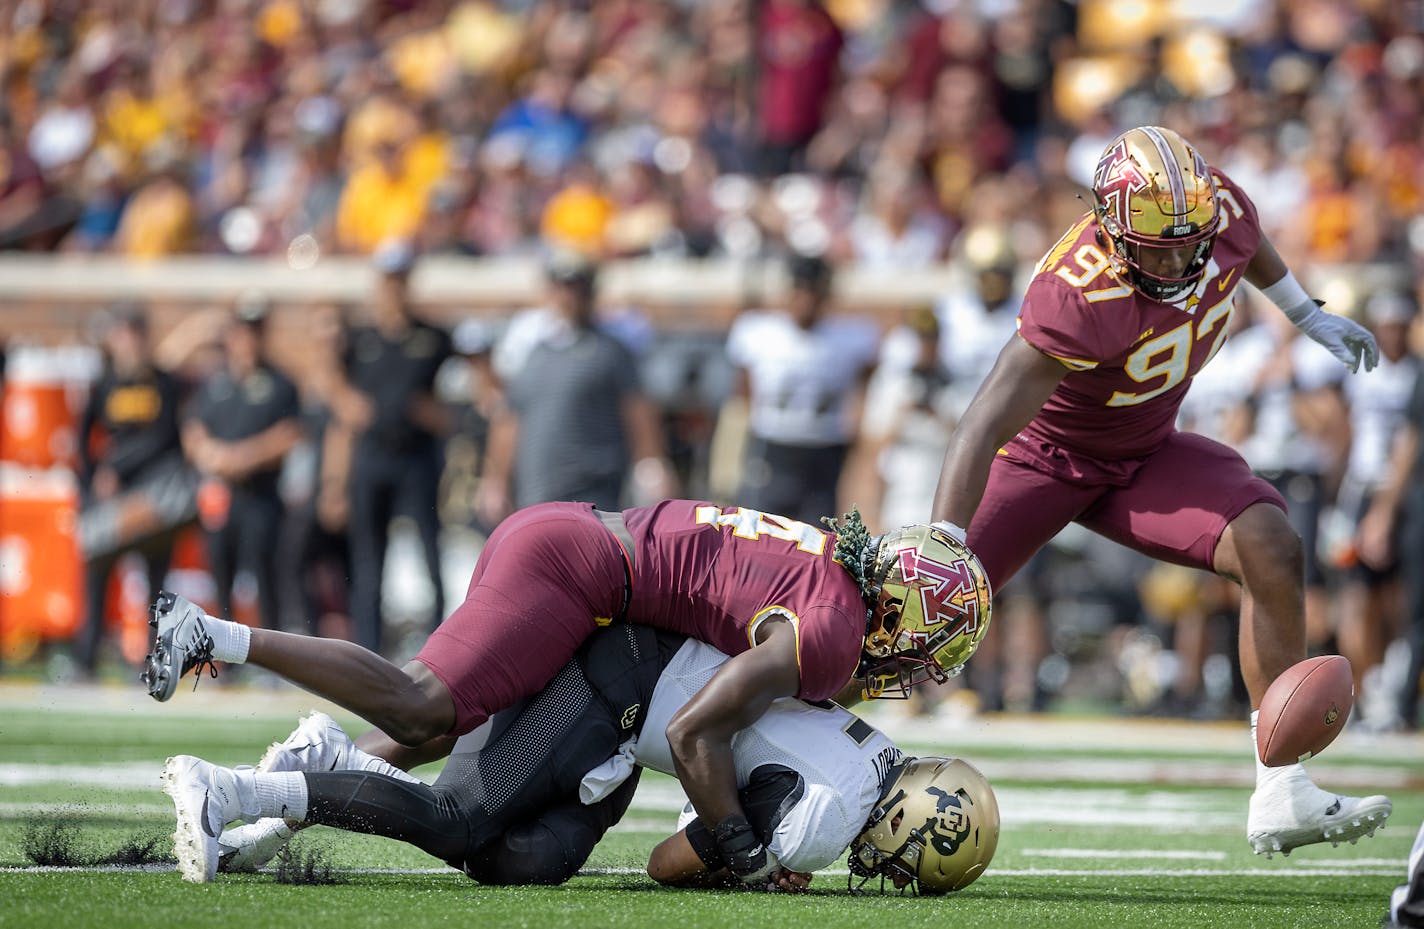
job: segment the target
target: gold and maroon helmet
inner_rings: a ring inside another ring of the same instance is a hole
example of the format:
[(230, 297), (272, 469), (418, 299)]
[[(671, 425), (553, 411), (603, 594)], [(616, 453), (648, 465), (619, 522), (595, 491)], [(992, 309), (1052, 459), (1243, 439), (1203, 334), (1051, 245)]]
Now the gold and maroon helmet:
[(1096, 166), (1093, 183), (1096, 216), (1108, 245), (1110, 265), (1115, 273), (1142, 294), (1156, 301), (1172, 301), (1192, 290), (1206, 269), (1220, 222), (1216, 184), (1202, 155), (1173, 130), (1149, 126), (1127, 130), (1110, 144)]
[(852, 887), (857, 876), (863, 884), (875, 876), (892, 881), (896, 887), (911, 886), (918, 894), (935, 895), (962, 889), (983, 874), (995, 852), (1000, 829), (1000, 816), (995, 795), (985, 777), (972, 765), (960, 759), (928, 756), (906, 759), (867, 821), (866, 827), (851, 844), (848, 862)]
[(930, 680), (941, 682), (960, 672), (987, 632), (992, 610), (992, 595), (988, 577), (977, 557), (964, 544), (937, 527), (922, 524), (891, 531), (873, 540), (866, 573), (866, 592), (872, 605), (859, 676), (867, 698), (906, 696), (912, 686)]

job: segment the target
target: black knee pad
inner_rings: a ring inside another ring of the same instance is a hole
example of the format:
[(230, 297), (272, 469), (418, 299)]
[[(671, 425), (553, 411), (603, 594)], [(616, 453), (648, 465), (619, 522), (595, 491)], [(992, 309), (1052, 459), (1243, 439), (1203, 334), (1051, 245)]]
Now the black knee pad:
[(565, 882), (576, 873), (583, 859), (572, 861), (563, 843), (551, 828), (542, 822), (537, 821), (512, 828), (466, 861), (464, 869), (467, 875), (483, 884), (492, 885), (553, 885)]

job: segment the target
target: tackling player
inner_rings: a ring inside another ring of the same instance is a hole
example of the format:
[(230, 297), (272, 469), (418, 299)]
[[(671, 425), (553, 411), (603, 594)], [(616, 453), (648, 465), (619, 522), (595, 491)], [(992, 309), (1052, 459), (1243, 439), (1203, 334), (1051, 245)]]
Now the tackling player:
[[(486, 884), (559, 884), (578, 872), (603, 834), (628, 809), (640, 766), (675, 773), (665, 725), (730, 659), (709, 645), (644, 626), (626, 625), (594, 634), (540, 694), (462, 737), (433, 787), (355, 746), (328, 716), (313, 713), (254, 769), (223, 769), (186, 755), (169, 760), (164, 780), (178, 812), (178, 857), (185, 879), (210, 882), (216, 870), (253, 870), (272, 858), (297, 826), (319, 823), (408, 841)], [(981, 875), (996, 847), (999, 817), (993, 792), (973, 765), (945, 758), (907, 758), (881, 733), (839, 706), (782, 699), (733, 740), (736, 781), (756, 839), (779, 865), (766, 888), (803, 889), (811, 873), (830, 864), (850, 846), (852, 873), (866, 880), (876, 875), (927, 894), (960, 889)], [(701, 885), (726, 882), (725, 859), (711, 831), (694, 817), (654, 850), (647, 871), (662, 884)], [(230, 819), (278, 816), (223, 832)], [(382, 752), (401, 762), (416, 760), (389, 743)]]
[(846, 688), (855, 676), (868, 697), (903, 692), (917, 682), (955, 674), (976, 648), (988, 625), (990, 593), (974, 555), (941, 531), (922, 525), (872, 538), (855, 513), (845, 519), (838, 535), (769, 514), (687, 501), (667, 501), (621, 514), (601, 512), (586, 504), (554, 503), (525, 508), (500, 524), (481, 553), (465, 599), (403, 670), (353, 643), (280, 633), (216, 619), (186, 600), (165, 593), (154, 607), (156, 642), (144, 675), (151, 696), (166, 701), (188, 669), (219, 661), (256, 663), (360, 715), (403, 745), (420, 746), (442, 735), (461, 735), (544, 687), (597, 627), (625, 621), (683, 633), (734, 656), (666, 725), (676, 772), (702, 820), (710, 824), (731, 870), (749, 883), (763, 882), (772, 867), (752, 832), (736, 793), (732, 736), (758, 719), (777, 697), (825, 700)]
[[(1278, 674), (1305, 657), (1301, 542), (1287, 521), (1281, 496), (1229, 447), (1173, 428), (1178, 408), (1193, 377), (1219, 349), (1229, 330), (1235, 291), (1243, 279), (1260, 289), (1299, 329), (1352, 369), (1375, 367), (1379, 350), (1364, 327), (1318, 308), (1263, 234), (1250, 198), (1172, 130), (1149, 126), (1129, 130), (1113, 141), (1097, 165), (1093, 185), (1095, 207), (1061, 238), (1038, 265), (1019, 316), (1017, 337), (1011, 338), (950, 439), (932, 513), (943, 529), (968, 542), (998, 588), (1065, 525), (1073, 521), (1155, 558), (1214, 571), (1242, 585), (1239, 659), (1254, 708)], [(1250, 801), (1247, 838), (1256, 853), (1284, 852), (1313, 842), (1351, 840), (1377, 828), (1392, 811), (1387, 797), (1349, 798), (1318, 789), (1299, 765), (1269, 769), (1257, 763), (1257, 788)]]

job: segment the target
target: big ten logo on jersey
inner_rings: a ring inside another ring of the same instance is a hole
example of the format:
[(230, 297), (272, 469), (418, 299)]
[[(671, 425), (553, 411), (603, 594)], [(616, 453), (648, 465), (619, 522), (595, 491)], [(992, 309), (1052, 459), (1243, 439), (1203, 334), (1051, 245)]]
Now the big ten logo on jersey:
[(928, 628), (947, 623), (961, 627), (954, 632), (972, 632), (977, 630), (979, 620), (974, 575), (967, 561), (961, 558), (948, 565), (923, 555), (915, 547), (907, 547), (898, 552), (900, 574), (906, 580), (916, 585), (920, 596), (924, 626)]
[(758, 540), (764, 537), (795, 543), (800, 551), (819, 556), (824, 553), (827, 539), (826, 533), (802, 522), (746, 508), (739, 508), (734, 512), (727, 512), (718, 506), (697, 506), (695, 515), (697, 524), (731, 528), (734, 536), (741, 539)]

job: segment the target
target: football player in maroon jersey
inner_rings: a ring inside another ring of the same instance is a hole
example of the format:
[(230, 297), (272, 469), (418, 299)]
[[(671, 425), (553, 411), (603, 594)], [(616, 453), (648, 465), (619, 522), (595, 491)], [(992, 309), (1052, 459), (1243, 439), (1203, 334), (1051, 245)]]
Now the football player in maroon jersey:
[(604, 513), (585, 503), (551, 503), (526, 508), (502, 522), (481, 552), (465, 600), (431, 636), (414, 660), (402, 668), (352, 643), (280, 633), (216, 619), (183, 598), (165, 592), (154, 606), (155, 643), (143, 676), (152, 697), (167, 700), (183, 674), (219, 661), (256, 663), (360, 715), (401, 744), (414, 747), (469, 732), (493, 714), (541, 690), (597, 627), (625, 620), (681, 633), (733, 656), (673, 718), (666, 729), (677, 772), (703, 823), (715, 824), (716, 842), (731, 870), (748, 883), (763, 881), (776, 865), (749, 827), (737, 795), (730, 740), (761, 716), (776, 698), (796, 696), (811, 702), (831, 698), (856, 680), (868, 697), (900, 692), (925, 679), (942, 680), (962, 667), (988, 628), (990, 596), (979, 562), (960, 542), (926, 525), (872, 537), (854, 512), (833, 533), (758, 511), (676, 500), (620, 513)]
[[(1093, 185), (1095, 207), (1059, 240), (1037, 266), (1020, 312), (1018, 327), (951, 437), (934, 502), (935, 525), (967, 540), (997, 588), (1071, 521), (1156, 558), (1216, 572), (1241, 584), (1240, 662), (1254, 708), (1278, 673), (1305, 657), (1302, 559), (1301, 541), (1286, 520), (1283, 498), (1231, 449), (1202, 436), (1175, 430), (1176, 412), (1194, 375), (1216, 353), (1229, 331), (1234, 294), (1243, 279), (1255, 286), (1302, 330), (1353, 370), (1375, 366), (1379, 350), (1365, 328), (1321, 309), (1296, 280), (1261, 230), (1252, 200), (1174, 131), (1151, 126), (1128, 130), (1112, 142), (1097, 165)], [(1299, 765), (1269, 769), (1259, 764), (1246, 830), (1254, 851), (1268, 854), (1327, 839), (1336, 842), (1373, 832), (1392, 810), (1387, 797), (1346, 798), (1318, 789)]]

